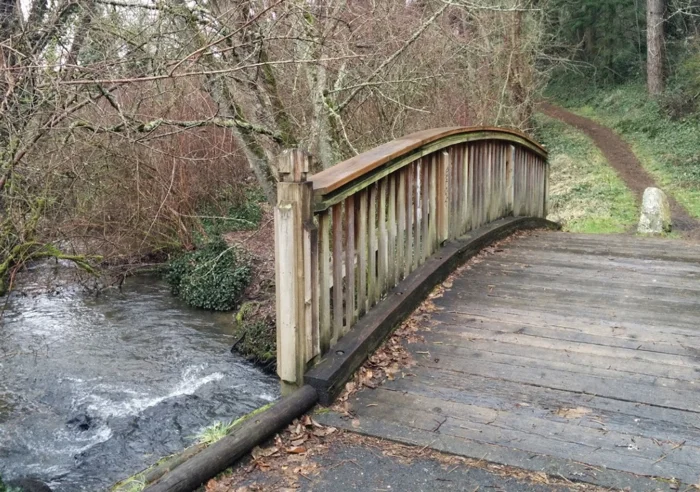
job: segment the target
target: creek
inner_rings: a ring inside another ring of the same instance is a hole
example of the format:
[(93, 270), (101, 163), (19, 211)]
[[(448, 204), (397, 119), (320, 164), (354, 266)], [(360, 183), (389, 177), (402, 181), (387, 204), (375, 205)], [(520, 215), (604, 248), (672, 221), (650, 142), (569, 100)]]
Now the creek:
[[(193, 310), (171, 295), (168, 286), (152, 276), (129, 277), (121, 290), (112, 289), (96, 296), (70, 284), (47, 291), (42, 282), (24, 282), (20, 289), (2, 300), (4, 311), (0, 326), (0, 475), (7, 480), (19, 477), (39, 478), (58, 492), (106, 490), (117, 481), (138, 472), (167, 454), (172, 454), (196, 442), (196, 435), (216, 421), (228, 422), (278, 398), (278, 382), (229, 351), (233, 342), (231, 314)], [(29, 278), (45, 276), (52, 267), (45, 263), (29, 274)]]

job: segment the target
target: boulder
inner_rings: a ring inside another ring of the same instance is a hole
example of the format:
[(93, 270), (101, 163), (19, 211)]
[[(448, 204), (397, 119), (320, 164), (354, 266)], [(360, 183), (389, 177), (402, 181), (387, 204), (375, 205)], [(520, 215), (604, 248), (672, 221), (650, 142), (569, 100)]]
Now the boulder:
[(672, 227), (670, 207), (668, 200), (664, 192), (658, 188), (650, 187), (645, 189), (642, 201), (642, 208), (641, 215), (638, 226), (638, 232), (644, 234), (659, 234), (663, 232), (670, 232)]

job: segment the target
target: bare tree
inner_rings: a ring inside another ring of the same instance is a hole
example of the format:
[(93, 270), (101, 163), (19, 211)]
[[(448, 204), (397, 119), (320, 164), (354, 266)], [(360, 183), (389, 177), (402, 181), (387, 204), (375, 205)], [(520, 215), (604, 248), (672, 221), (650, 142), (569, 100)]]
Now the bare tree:
[[(60, 238), (78, 235), (108, 244), (123, 240), (140, 248), (156, 236), (160, 244), (176, 240), (188, 246), (187, 231), (196, 228), (196, 207), (205, 201), (207, 186), (212, 197), (239, 178), (238, 171), (224, 164), (244, 159), (270, 202), (275, 199), (275, 158), (283, 148), (298, 145), (309, 148), (321, 169), (387, 140), (422, 128), (455, 124), (497, 124), (528, 128), (534, 94), (540, 81), (534, 67), (541, 46), (540, 11), (530, 0), (441, 0), (407, 1), (205, 0), (163, 2), (152, 0), (32, 0), (25, 16), (14, 0), (0, 0), (3, 15), (0, 27), (0, 106), (3, 116), (0, 126), (0, 213), (6, 233), (1, 248), (8, 265), (47, 250), (53, 237), (36, 233), (42, 223), (57, 236), (55, 224), (61, 224)], [(213, 164), (231, 173), (231, 180), (213, 168)], [(22, 254), (13, 254), (13, 248), (25, 244)]]

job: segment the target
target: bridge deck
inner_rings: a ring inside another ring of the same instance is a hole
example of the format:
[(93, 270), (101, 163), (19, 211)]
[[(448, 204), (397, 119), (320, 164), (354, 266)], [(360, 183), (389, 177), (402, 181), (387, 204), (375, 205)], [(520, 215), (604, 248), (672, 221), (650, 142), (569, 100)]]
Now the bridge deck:
[(437, 310), (422, 326), (423, 342), (406, 344), (417, 363), (404, 374), (374, 390), (366, 389), (351, 397), (350, 404), (357, 421), (333, 412), (318, 416), (322, 421), (362, 433), (430, 447), (454, 454), (559, 474), (570, 479), (641, 490), (668, 487), (669, 482), (650, 482), (637, 476), (656, 476), (696, 485), (700, 480), (700, 245), (669, 240), (616, 236), (573, 235), (555, 232), (541, 232), (514, 240), (459, 276), (444, 296), (435, 300)]

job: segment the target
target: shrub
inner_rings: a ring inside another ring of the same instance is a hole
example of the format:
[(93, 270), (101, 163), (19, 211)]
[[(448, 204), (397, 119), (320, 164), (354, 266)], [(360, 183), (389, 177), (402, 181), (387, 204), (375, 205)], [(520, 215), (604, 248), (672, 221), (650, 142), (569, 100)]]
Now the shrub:
[(167, 268), (165, 279), (171, 286), (173, 294), (177, 295), (190, 305), (198, 308), (222, 311), (235, 309), (250, 280), (250, 264), (241, 251), (228, 246), (221, 238), (205, 245), (197, 250), (183, 254), (171, 261)]

